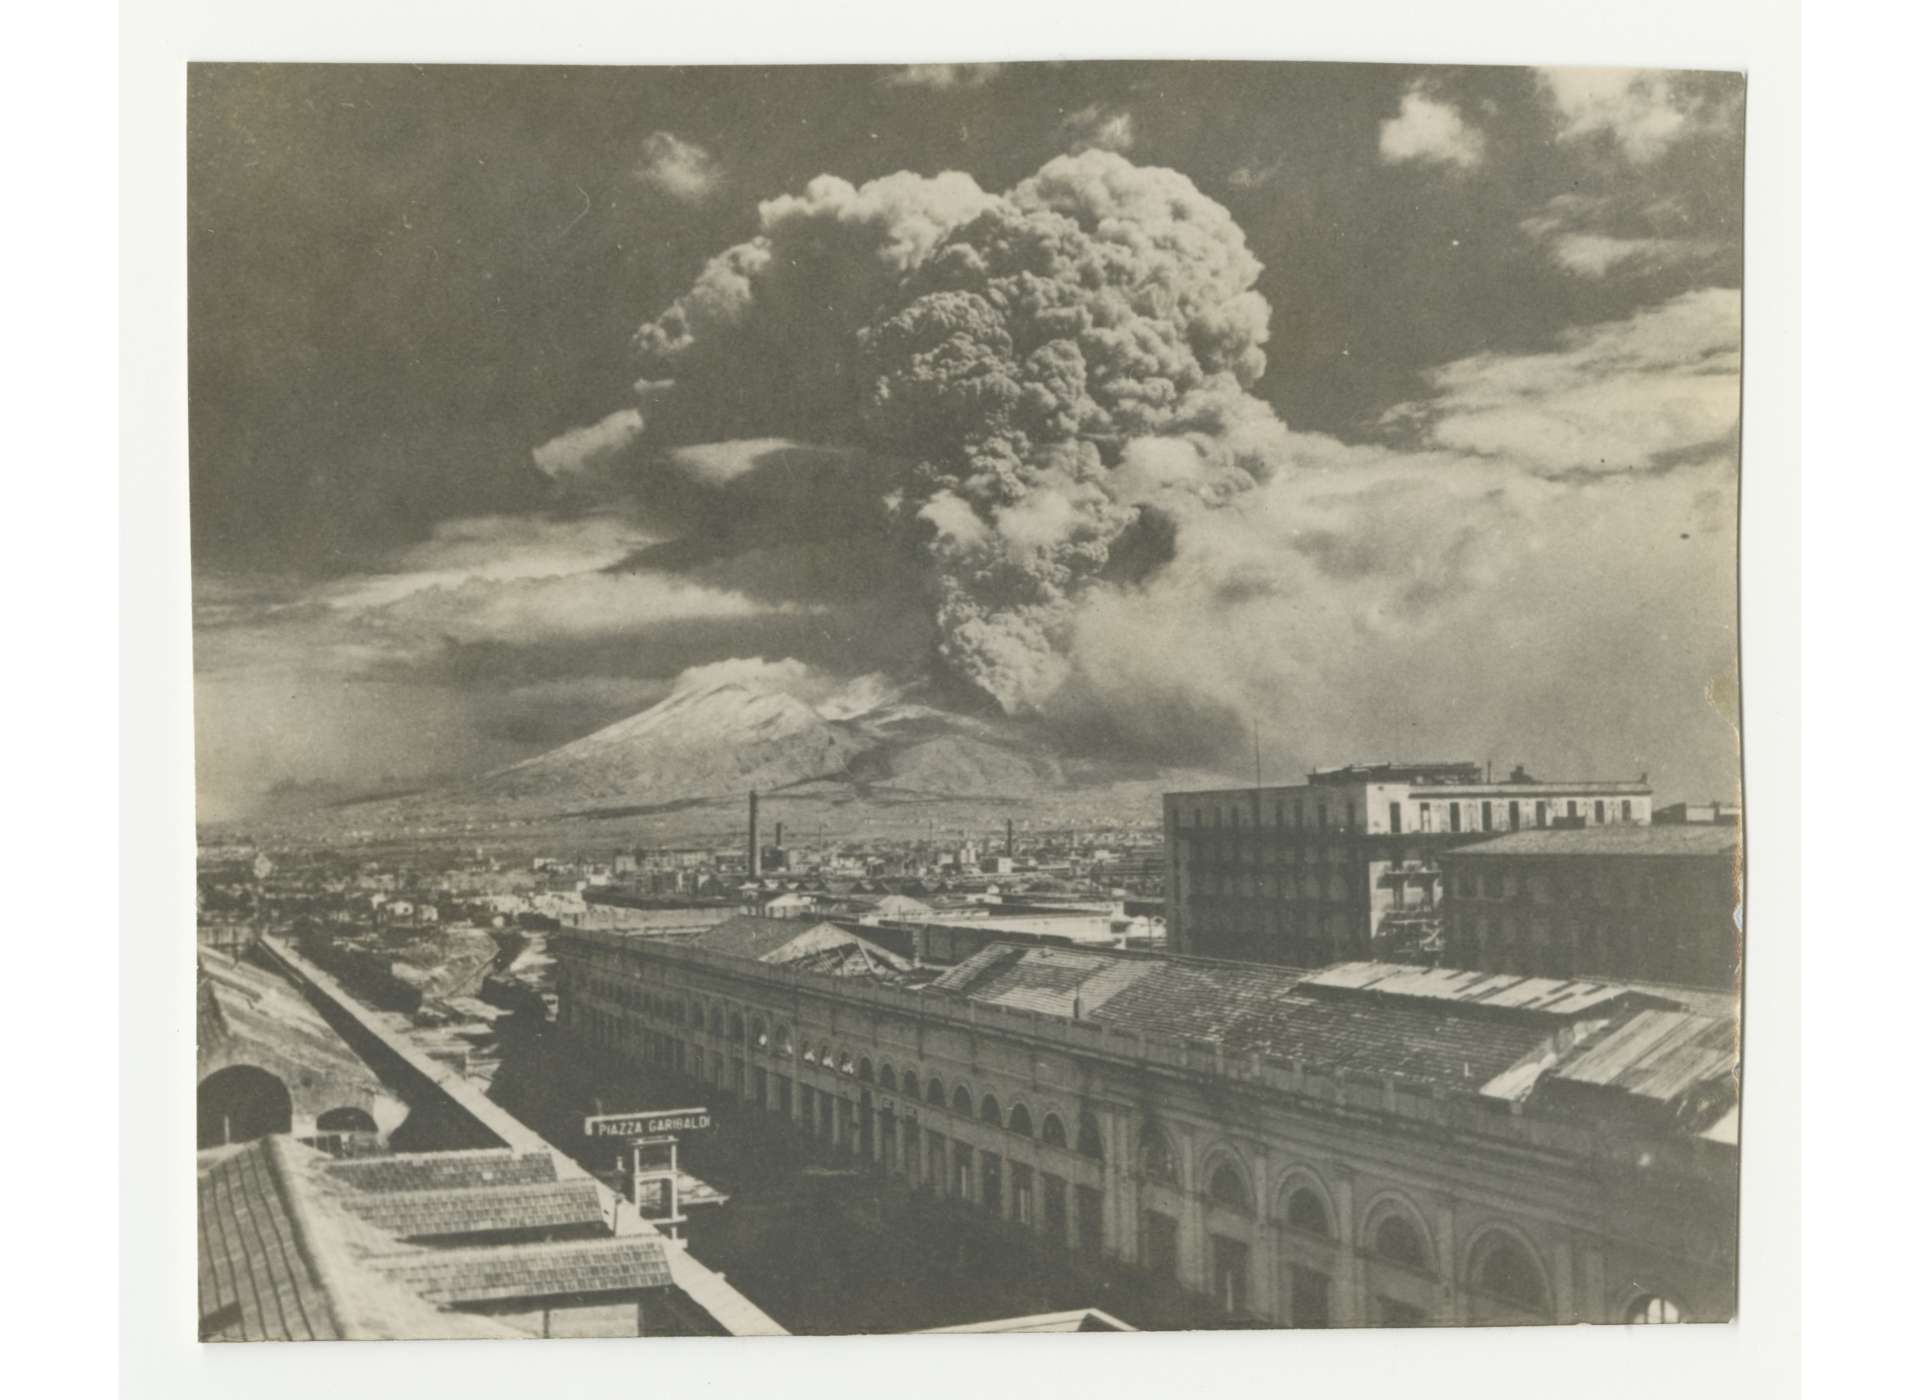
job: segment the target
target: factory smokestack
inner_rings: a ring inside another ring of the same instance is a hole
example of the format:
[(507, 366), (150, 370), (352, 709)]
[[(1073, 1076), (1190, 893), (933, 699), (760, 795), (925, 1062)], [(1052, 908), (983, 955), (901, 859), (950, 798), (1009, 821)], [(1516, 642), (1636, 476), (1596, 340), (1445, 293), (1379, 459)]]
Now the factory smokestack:
[(749, 801), (747, 844), (748, 878), (757, 880), (761, 874), (761, 855), (759, 837), (759, 801), (757, 790), (750, 790)]
[(774, 846), (778, 849), (784, 849), (784, 824), (780, 821), (776, 821)]
[(1008, 818), (1006, 822), (1005, 853), (1008, 858), (1012, 859), (1015, 853), (1014, 826), (1012, 818)]

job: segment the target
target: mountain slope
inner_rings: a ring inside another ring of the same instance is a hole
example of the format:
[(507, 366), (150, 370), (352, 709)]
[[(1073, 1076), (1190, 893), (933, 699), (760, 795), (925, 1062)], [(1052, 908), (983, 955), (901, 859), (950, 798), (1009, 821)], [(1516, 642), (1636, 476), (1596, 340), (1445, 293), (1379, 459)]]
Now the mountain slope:
[(1058, 760), (1010, 727), (910, 703), (888, 702), (856, 714), (831, 717), (785, 691), (729, 681), (677, 692), (644, 712), (465, 785), (470, 797), (582, 808), (733, 799), (750, 789), (771, 792), (803, 788), (813, 795), (830, 796), (832, 788), (870, 798), (1021, 797), (1061, 787), (1067, 780)]

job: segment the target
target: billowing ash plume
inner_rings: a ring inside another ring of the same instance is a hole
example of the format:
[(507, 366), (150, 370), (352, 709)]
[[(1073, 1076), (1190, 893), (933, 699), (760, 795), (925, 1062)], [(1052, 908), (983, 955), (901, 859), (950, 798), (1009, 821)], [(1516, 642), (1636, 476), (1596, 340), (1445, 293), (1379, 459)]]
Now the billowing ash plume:
[(650, 430), (680, 441), (775, 435), (856, 446), (890, 467), (878, 487), (893, 515), (937, 568), (937, 643), (946, 666), (1013, 713), (1038, 707), (1061, 684), (1076, 600), (1101, 580), (1138, 578), (1165, 558), (1179, 519), (1234, 498), (1274, 473), (1284, 429), (1248, 388), (1262, 374), (1270, 308), (1253, 287), (1261, 268), (1229, 213), (1174, 170), (1138, 167), (1107, 151), (1056, 158), (1003, 195), (987, 194), (966, 174), (892, 175), (858, 188), (829, 176), (761, 207), (761, 233), (711, 260), (690, 289), (635, 337), (649, 391)]

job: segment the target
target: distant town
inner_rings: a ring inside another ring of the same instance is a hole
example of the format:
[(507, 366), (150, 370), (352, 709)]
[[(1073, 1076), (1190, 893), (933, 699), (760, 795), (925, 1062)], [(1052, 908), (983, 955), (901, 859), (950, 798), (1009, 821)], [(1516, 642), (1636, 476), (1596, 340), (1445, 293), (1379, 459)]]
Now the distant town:
[[(1657, 803), (1646, 779), (1550, 781), (1467, 763), (1374, 763), (1315, 771), (1294, 785), (1166, 793), (1163, 827), (961, 830), (866, 841), (793, 840), (777, 799), (745, 795), (738, 841), (591, 852), (263, 846), (227, 839), (200, 851), (202, 1220), (231, 1228), (201, 1260), (207, 1337), (384, 1335), (333, 1293), (348, 1275), (392, 1301), (393, 1335), (561, 1335), (1686, 1320), (1730, 1315), (1737, 1141), (1738, 811), (1729, 804)], [(304, 1235), (319, 1257), (273, 1287), (312, 1295), (295, 1311), (262, 1290), (245, 1217), (278, 1213)]]

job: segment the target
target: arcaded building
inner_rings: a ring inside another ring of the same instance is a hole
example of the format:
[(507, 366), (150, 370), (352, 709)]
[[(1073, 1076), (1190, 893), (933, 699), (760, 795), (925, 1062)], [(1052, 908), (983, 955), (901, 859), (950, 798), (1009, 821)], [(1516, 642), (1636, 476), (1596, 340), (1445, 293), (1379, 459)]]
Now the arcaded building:
[(1533, 975), (1631, 978), (1731, 990), (1737, 982), (1741, 955), (1737, 909), (1739, 829), (1716, 822), (1520, 832), (1444, 852), (1441, 861), (1446, 889), (1446, 931), (1441, 960), (1448, 966)]
[(1442, 851), (1494, 835), (1571, 825), (1647, 825), (1651, 816), (1651, 788), (1643, 781), (1552, 781), (1535, 779), (1520, 768), (1496, 783), (1475, 763), (1363, 764), (1313, 772), (1299, 785), (1169, 793), (1164, 796), (1168, 946), (1175, 952), (1311, 967), (1348, 959), (1423, 959), (1436, 951), (1441, 940)]
[(694, 1076), (873, 1170), (971, 1213), (983, 1231), (1016, 1232), (1087, 1265), (1163, 1280), (1237, 1317), (1290, 1326), (1709, 1320), (1733, 1314), (1737, 1207), (1738, 1033), (1731, 997), (1674, 994), (1630, 985), (1361, 963), (1311, 970), (1107, 950), (997, 945), (944, 972), (875, 964), (852, 936), (836, 955), (827, 932), (786, 925), (810, 946), (797, 958), (763, 926), (681, 943), (586, 930), (555, 934), (561, 1029), (602, 1053)]

